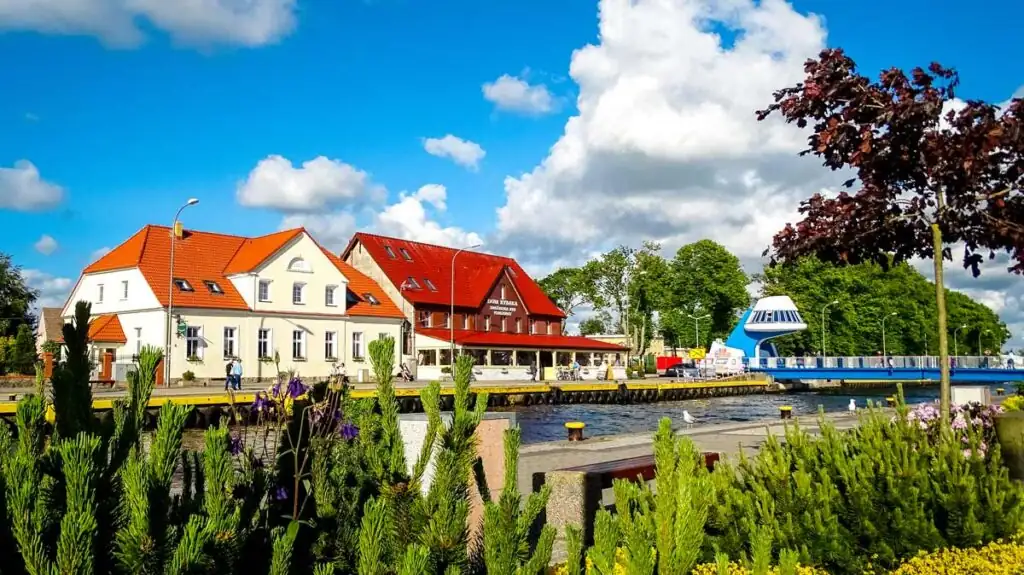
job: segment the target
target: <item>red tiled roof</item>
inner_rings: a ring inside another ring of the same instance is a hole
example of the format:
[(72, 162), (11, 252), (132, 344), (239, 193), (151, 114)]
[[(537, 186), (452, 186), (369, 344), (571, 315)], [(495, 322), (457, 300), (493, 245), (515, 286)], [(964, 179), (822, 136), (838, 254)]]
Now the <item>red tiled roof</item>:
[[(342, 261), (335, 255), (321, 246), (322, 250), (328, 258), (348, 280), (348, 287), (356, 302), (348, 307), (347, 314), (355, 316), (386, 317), (404, 319), (405, 315), (390, 298), (386, 295), (381, 287), (370, 278), (350, 265)], [(380, 303), (374, 304), (368, 301), (367, 294), (371, 295)]]
[(94, 342), (115, 343), (119, 343), (123, 344), (127, 342), (122, 325), (117, 315), (103, 315), (95, 318), (89, 324), (88, 336), (89, 340)]
[[(182, 238), (175, 240), (174, 278), (187, 280), (193, 288), (192, 293), (175, 289), (173, 302), (175, 306), (189, 308), (246, 310), (250, 309), (227, 276), (252, 271), (295, 238), (306, 232), (301, 227), (254, 238), (190, 230), (185, 230)], [(96, 273), (138, 267), (162, 307), (167, 305), (171, 278), (169, 270), (172, 229), (165, 226), (148, 225), (113, 250), (85, 268), (82, 273)], [(354, 315), (373, 317), (404, 317), (395, 305), (374, 282), (324, 250), (330, 259), (350, 281), (349, 289), (358, 302), (347, 311)], [(224, 293), (216, 295), (206, 287), (205, 281), (215, 281)], [(371, 293), (381, 304), (372, 306), (364, 298), (364, 293)]]
[[(490, 331), (491, 332), (455, 330), (454, 336), (456, 344), (472, 346), (507, 347), (603, 351), (614, 352), (623, 352), (627, 349), (622, 346), (585, 337), (579, 336), (513, 333)], [(448, 329), (438, 328), (417, 328), (416, 333), (444, 341), (448, 341), (452, 334)]]
[[(422, 288), (404, 290), (405, 298), (414, 303), (439, 304), (452, 304), (451, 287), (452, 259), (457, 250), (452, 248), (393, 238), (360, 232), (356, 233), (341, 257), (344, 261), (358, 241), (377, 263), (397, 289), (411, 276)], [(534, 315), (552, 316), (562, 318), (567, 317), (514, 259), (472, 251), (462, 251), (455, 260), (455, 276), (454, 305), (465, 308), (479, 308), (497, 281), (500, 273), (507, 271), (528, 312)], [(429, 280), (438, 290), (430, 291), (425, 280)], [(403, 256), (402, 249), (410, 255), (410, 261)], [(388, 255), (388, 246), (395, 257)]]

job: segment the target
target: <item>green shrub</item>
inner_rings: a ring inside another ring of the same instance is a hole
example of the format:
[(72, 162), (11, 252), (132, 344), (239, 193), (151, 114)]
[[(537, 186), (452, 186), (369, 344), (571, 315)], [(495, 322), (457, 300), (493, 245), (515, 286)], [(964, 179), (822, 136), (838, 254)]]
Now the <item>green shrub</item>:
[(774, 534), (773, 550), (798, 549), (801, 563), (820, 566), (836, 574), (862, 572), (871, 557), (875, 565), (890, 568), (921, 551), (949, 546), (973, 547), (1015, 533), (1022, 524), (1022, 488), (1009, 480), (996, 445), (984, 452), (980, 429), (969, 427), (962, 435), (949, 432), (931, 435), (925, 423), (908, 418), (908, 410), (901, 404), (896, 418), (874, 409), (862, 414), (859, 428), (843, 433), (821, 418), (821, 436), (816, 439), (798, 427), (788, 428), (784, 443), (771, 436), (753, 459), (743, 458), (735, 469), (725, 465), (714, 474), (716, 498), (709, 523), (709, 556), (713, 547), (736, 557), (748, 552), (749, 543), (759, 526), (768, 526)]

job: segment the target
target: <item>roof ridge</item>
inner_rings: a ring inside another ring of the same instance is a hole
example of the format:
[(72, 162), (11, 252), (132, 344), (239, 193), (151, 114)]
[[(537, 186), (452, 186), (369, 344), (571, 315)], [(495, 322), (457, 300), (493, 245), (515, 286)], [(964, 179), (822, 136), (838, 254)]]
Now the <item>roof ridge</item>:
[[(356, 232), (353, 237), (363, 236), (410, 243), (431, 248), (439, 248), (456, 251), (461, 249), (439, 244), (434, 244), (420, 241), (389, 236), (367, 232)], [(468, 253), (507, 260), (511, 260), (512, 258), (495, 254), (473, 250), (462, 249), (462, 253)]]

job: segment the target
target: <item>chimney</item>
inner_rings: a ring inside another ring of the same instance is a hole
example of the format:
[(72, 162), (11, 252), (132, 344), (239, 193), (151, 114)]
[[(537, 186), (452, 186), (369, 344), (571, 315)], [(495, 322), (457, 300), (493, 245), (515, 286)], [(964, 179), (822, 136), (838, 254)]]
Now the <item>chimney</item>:
[(175, 221), (173, 231), (174, 236), (180, 240), (183, 236), (183, 224), (179, 221)]

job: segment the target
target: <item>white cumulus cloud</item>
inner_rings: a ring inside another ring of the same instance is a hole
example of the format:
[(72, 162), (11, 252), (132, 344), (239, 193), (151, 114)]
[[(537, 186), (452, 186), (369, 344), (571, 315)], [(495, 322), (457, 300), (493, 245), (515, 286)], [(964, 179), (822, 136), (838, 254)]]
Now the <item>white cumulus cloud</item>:
[(287, 159), (279, 155), (271, 155), (259, 162), (244, 181), (239, 184), (236, 193), (237, 200), (242, 206), (270, 208), (293, 212), (317, 212), (338, 205), (355, 206), (382, 199), (383, 189), (372, 184), (367, 173), (341, 161), (319, 156), (296, 167)]
[(36, 269), (22, 269), (21, 274), (28, 286), (38, 292), (38, 298), (34, 304), (36, 308), (47, 307), (63, 307), (73, 285), (73, 281), (69, 278), (56, 276)]
[[(772, 103), (772, 91), (802, 80), (802, 63), (825, 46), (826, 31), (817, 16), (799, 13), (782, 0), (711, 2), (704, 0), (600, 0), (599, 42), (574, 51), (569, 74), (578, 85), (577, 114), (567, 121), (563, 133), (542, 162), (526, 174), (505, 179), (506, 202), (498, 211), (498, 243), (528, 261), (548, 261), (586, 250), (657, 240), (670, 250), (705, 237), (717, 240), (739, 255), (754, 270), (773, 234), (794, 217), (800, 200), (841, 180), (813, 159), (796, 157), (807, 135), (779, 121), (756, 122), (755, 111)], [(736, 37), (732, 44), (724, 43), (716, 30), (729, 29)]]
[(8, 209), (22, 211), (31, 211), (48, 209), (54, 207), (60, 203), (64, 196), (64, 189), (60, 186), (43, 180), (37, 167), (32, 163), (26, 160), (21, 160), (14, 163), (12, 168), (0, 167), (0, 209)]
[(280, 229), (292, 229), (301, 227), (306, 229), (321, 245), (335, 253), (342, 251), (357, 230), (356, 218), (352, 213), (341, 211), (322, 214), (293, 214), (284, 217), (280, 225)]
[(397, 203), (388, 206), (374, 218), (373, 229), (378, 233), (410, 240), (454, 247), (463, 247), (485, 243), (480, 235), (455, 226), (443, 226), (429, 216), (427, 205), (437, 212), (443, 212), (446, 207), (445, 203), (447, 191), (445, 187), (437, 184), (428, 184), (413, 193), (401, 193)]
[(44, 255), (50, 255), (58, 249), (58, 242), (51, 236), (44, 234), (40, 238), (34, 245), (34, 248), (40, 253)]
[(452, 159), (455, 163), (472, 170), (478, 169), (479, 162), (486, 154), (485, 150), (477, 143), (457, 137), (450, 133), (441, 138), (423, 138), (423, 145), (426, 152), (434, 156)]
[(145, 39), (144, 28), (154, 28), (164, 31), (180, 44), (204, 46), (218, 44), (251, 47), (272, 43), (292, 31), (296, 25), (297, 0), (187, 0), (176, 2), (160, 0), (0, 0), (0, 29), (31, 30), (46, 34), (96, 36), (109, 45), (127, 47), (138, 45)]
[(494, 81), (483, 84), (482, 91), (485, 99), (495, 104), (498, 109), (508, 111), (529, 114), (545, 114), (555, 111), (555, 99), (546, 86), (542, 84), (532, 85), (525, 80), (508, 74), (504, 74)]

